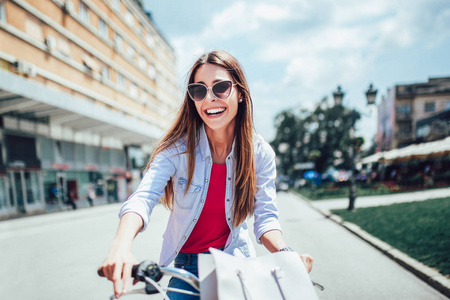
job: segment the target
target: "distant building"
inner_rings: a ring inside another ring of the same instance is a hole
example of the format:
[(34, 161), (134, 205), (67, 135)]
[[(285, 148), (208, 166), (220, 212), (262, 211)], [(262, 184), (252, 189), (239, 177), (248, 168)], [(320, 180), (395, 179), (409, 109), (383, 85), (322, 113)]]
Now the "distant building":
[(425, 83), (421, 83), (401, 85), (397, 85), (388, 90), (387, 95), (383, 97), (382, 103), (378, 107), (377, 152), (390, 150), (397, 148), (401, 148), (414, 143), (439, 139), (448, 136), (450, 101), (450, 77), (444, 77), (440, 78), (431, 78)]
[(174, 51), (156, 28), (149, 16), (132, 0), (0, 0), (0, 216), (64, 207), (69, 196), (82, 200), (86, 199), (89, 187), (94, 186), (97, 193), (97, 201), (124, 201), (140, 178), (140, 167), (145, 164), (145, 156), (168, 127), (180, 103)]

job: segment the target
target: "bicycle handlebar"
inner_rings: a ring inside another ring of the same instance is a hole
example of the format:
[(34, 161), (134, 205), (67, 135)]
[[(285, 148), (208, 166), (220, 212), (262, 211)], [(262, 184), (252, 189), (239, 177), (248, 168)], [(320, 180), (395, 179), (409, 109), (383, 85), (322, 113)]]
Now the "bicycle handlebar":
[[(156, 282), (159, 282), (164, 275), (168, 275), (182, 280), (186, 282), (199, 291), (200, 291), (200, 282), (198, 277), (191, 273), (185, 270), (176, 268), (164, 267), (159, 267), (157, 263), (147, 260), (133, 266), (132, 271), (132, 277), (137, 280), (144, 282), (146, 282), (145, 277), (150, 278)], [(100, 277), (105, 277), (102, 266), (98, 268), (97, 272)]]

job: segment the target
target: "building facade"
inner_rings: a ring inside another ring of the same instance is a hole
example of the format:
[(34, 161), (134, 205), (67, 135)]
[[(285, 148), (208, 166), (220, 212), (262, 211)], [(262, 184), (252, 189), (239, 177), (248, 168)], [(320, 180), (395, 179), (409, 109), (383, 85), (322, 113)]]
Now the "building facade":
[[(439, 78), (431, 78), (425, 83), (420, 83), (401, 85), (397, 85), (389, 89), (378, 108), (377, 152), (386, 151), (397, 148), (401, 148), (414, 143), (433, 140), (446, 137), (448, 119), (448, 113), (444, 113), (450, 110), (450, 77), (443, 77)], [(438, 129), (431, 131), (433, 121), (436, 125), (432, 128), (439, 127)]]
[(137, 184), (145, 156), (169, 126), (179, 105), (179, 93), (174, 51), (155, 26), (147, 13), (132, 0), (0, 0), (0, 216), (32, 212), (64, 207), (69, 199), (84, 200), (93, 188), (99, 201), (123, 201)]

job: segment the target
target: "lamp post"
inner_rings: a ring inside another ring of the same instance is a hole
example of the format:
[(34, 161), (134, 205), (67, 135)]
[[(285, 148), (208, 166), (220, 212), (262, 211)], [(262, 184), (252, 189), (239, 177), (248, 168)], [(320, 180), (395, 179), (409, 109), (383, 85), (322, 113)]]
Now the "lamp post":
[[(359, 159), (357, 154), (358, 150), (353, 140), (348, 152), (350, 155), (352, 165), (351, 168), (350, 184), (349, 195), (349, 205), (347, 209), (350, 211), (354, 210), (355, 201), (357, 196), (356, 189), (356, 179), (355, 177), (357, 160)], [(377, 93), (377, 89), (374, 89), (371, 83), (369, 87), (365, 93), (368, 107), (375, 104), (376, 95)], [(336, 91), (332, 93), (336, 106), (342, 105), (343, 98), (345, 95), (340, 86), (338, 86)], [(353, 126), (350, 130), (350, 139), (354, 140), (354, 129)]]

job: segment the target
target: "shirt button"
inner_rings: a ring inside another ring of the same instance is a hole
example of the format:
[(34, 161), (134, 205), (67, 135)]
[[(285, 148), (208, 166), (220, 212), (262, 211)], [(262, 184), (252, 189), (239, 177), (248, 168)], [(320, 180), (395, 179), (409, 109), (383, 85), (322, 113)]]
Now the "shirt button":
[(204, 200), (201, 200), (201, 203), (204, 203)]
[(228, 221), (232, 220), (230, 219), (232, 218), (228, 218)]
[(177, 251), (175, 251), (175, 256), (177, 253)]
[(196, 222), (196, 219), (193, 219), (193, 222)]
[(186, 239), (186, 236), (183, 236), (183, 239)]
[(228, 177), (228, 180), (231, 180), (231, 177)]
[(208, 179), (205, 179), (205, 182), (208, 182)]
[(231, 201), (229, 200), (231, 199), (226, 199), (227, 202)]

